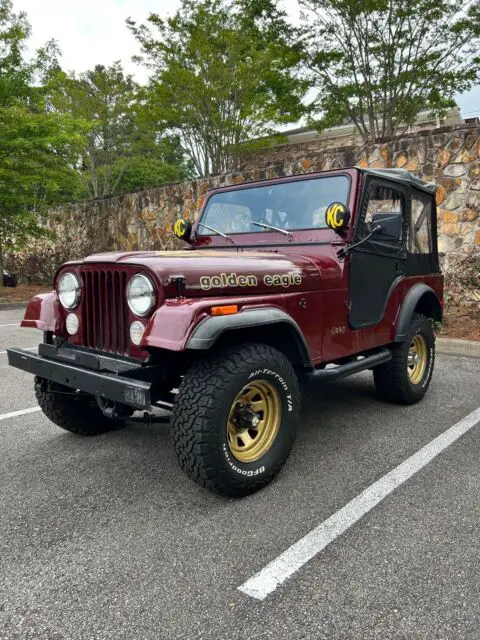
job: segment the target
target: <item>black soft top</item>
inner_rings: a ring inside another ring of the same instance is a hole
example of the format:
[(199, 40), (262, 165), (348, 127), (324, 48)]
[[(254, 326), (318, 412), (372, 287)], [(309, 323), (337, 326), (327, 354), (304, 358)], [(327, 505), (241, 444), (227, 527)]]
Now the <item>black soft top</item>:
[(363, 168), (358, 167), (363, 173), (397, 182), (407, 187), (417, 189), (432, 195), (434, 195), (436, 191), (436, 185), (432, 183), (427, 183), (421, 180), (404, 169), (392, 168), (381, 169)]

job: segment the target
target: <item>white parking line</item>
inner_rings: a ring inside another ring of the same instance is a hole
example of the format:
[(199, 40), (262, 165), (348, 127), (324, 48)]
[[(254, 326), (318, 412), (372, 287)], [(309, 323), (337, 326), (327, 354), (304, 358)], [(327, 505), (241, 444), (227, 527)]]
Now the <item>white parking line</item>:
[[(38, 346), (34, 346), (36, 347), (26, 348), (22, 348), (27, 351), (34, 351), (38, 349)], [(0, 355), (4, 355), (8, 352), (6, 351), (0, 351)]]
[(480, 423), (480, 407), (479, 407), (421, 449), (369, 487), (350, 502), (290, 547), (251, 578), (237, 588), (247, 595), (260, 600), (264, 599), (305, 564), (346, 531), (366, 514), (464, 434)]
[(0, 324), (0, 328), (3, 327), (16, 327), (20, 326), (20, 323), (14, 323), (12, 324)]
[(8, 413), (4, 414), (0, 414), (0, 421), (16, 417), (27, 414), (33, 413), (41, 410), (40, 407), (33, 407), (31, 408), (15, 411)]

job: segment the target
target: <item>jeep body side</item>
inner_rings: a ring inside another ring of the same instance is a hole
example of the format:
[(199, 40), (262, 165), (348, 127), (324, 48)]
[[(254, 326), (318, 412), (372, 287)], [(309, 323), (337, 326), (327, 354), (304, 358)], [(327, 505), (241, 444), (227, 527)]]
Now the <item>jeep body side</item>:
[[(430, 384), (434, 361), (433, 321), (442, 320), (443, 282), (437, 255), (435, 188), (400, 170), (373, 170), (354, 168), (232, 186), (209, 192), (196, 223), (181, 220), (175, 230), (189, 242), (185, 250), (97, 254), (62, 266), (55, 277), (54, 292), (33, 298), (21, 326), (36, 327), (45, 333), (38, 355), (10, 348), (9, 363), (35, 374), (37, 397), (45, 413), (58, 425), (78, 433), (95, 433), (112, 428), (137, 409), (150, 410), (154, 405), (171, 407), (174, 444), (182, 468), (197, 482), (222, 493), (241, 496), (265, 485), (281, 467), (293, 444), (294, 424), (299, 408), (299, 382), (305, 378), (330, 380), (371, 368), (380, 397), (407, 404), (420, 400)], [(66, 309), (62, 296), (74, 304)]]

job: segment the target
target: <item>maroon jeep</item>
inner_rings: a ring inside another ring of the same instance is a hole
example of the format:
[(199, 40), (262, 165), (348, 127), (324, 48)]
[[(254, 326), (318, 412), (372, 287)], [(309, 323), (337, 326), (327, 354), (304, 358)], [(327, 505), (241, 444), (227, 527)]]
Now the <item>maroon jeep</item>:
[(209, 192), (198, 221), (177, 220), (174, 233), (188, 243), (184, 251), (159, 251), (97, 254), (62, 266), (56, 274), (53, 292), (31, 299), (21, 326), (41, 329), (45, 335), (37, 354), (14, 348), (8, 350), (9, 364), (34, 374), (36, 396), (45, 415), (60, 427), (77, 434), (92, 435), (116, 428), (140, 409), (151, 419), (153, 407), (170, 408), (174, 448), (182, 469), (200, 485), (226, 495), (243, 496), (265, 486), (281, 468), (292, 449), (300, 406), (299, 383), (305, 380), (332, 381), (370, 368), (381, 399), (407, 404), (418, 402), (427, 391), (433, 373), (435, 345), (433, 323), (442, 317), (443, 277), (440, 272), (437, 250), (435, 188), (404, 171), (351, 168), (226, 187)]

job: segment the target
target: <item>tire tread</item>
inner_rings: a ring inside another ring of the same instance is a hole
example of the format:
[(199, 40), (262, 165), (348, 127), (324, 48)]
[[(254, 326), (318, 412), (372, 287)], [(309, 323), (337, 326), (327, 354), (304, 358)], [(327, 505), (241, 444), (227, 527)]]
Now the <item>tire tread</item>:
[[(285, 456), (279, 458), (273, 466), (255, 482), (250, 477), (248, 483), (241, 477), (233, 481), (215, 461), (215, 452), (211, 451), (208, 441), (212, 427), (209, 418), (209, 410), (213, 408), (217, 398), (226, 393), (229, 382), (245, 364), (258, 367), (259, 357), (268, 362), (272, 369), (287, 370), (290, 377), (296, 378), (295, 372), (290, 362), (281, 352), (267, 345), (258, 343), (246, 343), (195, 362), (184, 377), (174, 406), (172, 420), (172, 434), (175, 451), (181, 468), (190, 478), (205, 488), (220, 494), (241, 496), (252, 493), (262, 487), (280, 471), (293, 445), (295, 434), (289, 432), (290, 438)], [(300, 399), (298, 384), (291, 391), (295, 407), (300, 405)]]
[[(430, 341), (434, 344), (435, 339), (432, 327), (428, 318), (422, 314), (413, 313), (406, 340), (391, 347), (392, 357), (391, 361), (375, 368), (373, 374), (378, 396), (382, 399), (391, 402), (407, 405), (413, 404), (421, 400), (429, 386), (430, 380), (428, 380), (427, 385), (420, 391), (413, 389), (406, 372), (405, 360), (412, 338), (420, 329), (427, 338), (427, 342)], [(432, 376), (435, 354), (433, 349), (433, 361), (426, 364)]]
[(44, 390), (41, 379), (35, 378), (35, 393), (39, 406), (46, 417), (62, 429), (81, 436), (89, 436), (101, 434), (121, 427), (122, 422), (110, 419), (104, 416), (100, 409), (90, 399), (83, 397), (75, 397), (61, 394), (72, 390), (60, 385), (52, 385), (53, 389), (62, 392), (58, 393)]

